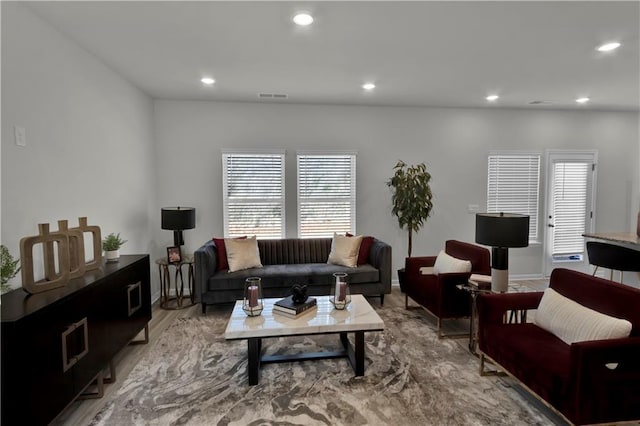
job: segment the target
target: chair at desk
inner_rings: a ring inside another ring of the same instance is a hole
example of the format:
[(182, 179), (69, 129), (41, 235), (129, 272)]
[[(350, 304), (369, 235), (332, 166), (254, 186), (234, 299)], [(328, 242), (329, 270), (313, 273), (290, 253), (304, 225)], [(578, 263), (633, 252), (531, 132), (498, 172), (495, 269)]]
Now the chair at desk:
[(613, 280), (613, 271), (616, 270), (620, 271), (620, 281), (622, 284), (624, 271), (640, 272), (640, 251), (617, 245), (592, 241), (586, 242), (589, 264), (596, 266), (593, 273), (595, 275), (599, 266), (610, 270), (610, 280)]

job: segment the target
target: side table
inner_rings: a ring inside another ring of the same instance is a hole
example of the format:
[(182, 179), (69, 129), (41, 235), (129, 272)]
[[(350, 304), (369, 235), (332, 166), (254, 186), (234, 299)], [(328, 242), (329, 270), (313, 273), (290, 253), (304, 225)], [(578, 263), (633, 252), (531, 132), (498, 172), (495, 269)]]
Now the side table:
[[(462, 290), (470, 292), (471, 298), (471, 310), (469, 336), (469, 351), (477, 356), (478, 330), (477, 296), (481, 293), (491, 293), (491, 288), (481, 285), (484, 281), (476, 281), (471, 278), (467, 284), (459, 284), (457, 287)], [(509, 319), (505, 317), (504, 321), (510, 323), (523, 323), (527, 321), (527, 310), (520, 311), (509, 311)], [(536, 291), (521, 284), (515, 283), (510, 283), (508, 289), (509, 293), (529, 292)]]
[[(160, 278), (160, 288), (161, 292), (160, 297), (160, 308), (170, 310), (183, 309), (195, 305), (194, 278), (194, 265), (193, 256), (184, 256), (180, 262), (175, 263), (170, 263), (166, 257), (156, 259), (155, 262), (158, 266)], [(187, 264), (188, 271), (188, 275), (187, 279), (189, 292), (190, 303), (183, 303), (184, 299), (184, 279), (182, 267)], [(175, 296), (170, 296), (171, 282), (171, 277), (170, 266), (175, 268), (173, 283), (173, 287), (175, 291)]]

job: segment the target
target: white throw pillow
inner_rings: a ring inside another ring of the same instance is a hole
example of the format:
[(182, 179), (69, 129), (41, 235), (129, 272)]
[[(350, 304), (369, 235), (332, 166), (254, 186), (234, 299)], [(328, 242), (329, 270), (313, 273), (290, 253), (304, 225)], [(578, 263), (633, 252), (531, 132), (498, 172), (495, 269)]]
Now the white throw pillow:
[(562, 295), (551, 288), (546, 288), (534, 318), (534, 323), (540, 327), (550, 332), (568, 344), (576, 342), (619, 338), (628, 337), (633, 326), (629, 321), (609, 316), (584, 306)]
[(363, 239), (362, 235), (359, 236), (349, 237), (344, 236), (334, 233), (330, 252), (327, 263), (351, 267), (356, 267), (360, 246)]
[(436, 259), (433, 269), (433, 274), (437, 275), (441, 273), (462, 273), (471, 272), (472, 265), (470, 261), (456, 258), (447, 254), (445, 251), (441, 250)]
[(225, 244), (229, 268), (229, 272), (234, 272), (240, 270), (258, 267), (262, 267), (257, 241), (255, 236), (244, 239), (237, 239), (225, 238)]

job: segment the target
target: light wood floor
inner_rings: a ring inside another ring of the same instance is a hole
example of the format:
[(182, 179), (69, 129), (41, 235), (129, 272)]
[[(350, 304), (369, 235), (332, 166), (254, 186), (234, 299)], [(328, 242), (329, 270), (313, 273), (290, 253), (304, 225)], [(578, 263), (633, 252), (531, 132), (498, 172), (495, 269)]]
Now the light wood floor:
[[(88, 425), (95, 416), (103, 407), (108, 398), (115, 394), (128, 375), (141, 359), (152, 347), (164, 330), (168, 327), (178, 318), (196, 317), (201, 315), (201, 306), (197, 305), (180, 310), (167, 310), (161, 309), (155, 304), (153, 308), (152, 319), (149, 324), (149, 344), (127, 346), (115, 357), (114, 362), (117, 378), (115, 383), (105, 385), (103, 398), (77, 401), (72, 403), (56, 420), (53, 424), (73, 426)], [(385, 307), (405, 307), (405, 296), (400, 291), (399, 287), (393, 286), (391, 294), (385, 296)], [(531, 288), (542, 290), (548, 286), (548, 280), (527, 280), (518, 282)], [(379, 306), (379, 298), (370, 298), (369, 302), (375, 306)], [(228, 309), (230, 313), (233, 305), (226, 307), (217, 307), (208, 309)]]

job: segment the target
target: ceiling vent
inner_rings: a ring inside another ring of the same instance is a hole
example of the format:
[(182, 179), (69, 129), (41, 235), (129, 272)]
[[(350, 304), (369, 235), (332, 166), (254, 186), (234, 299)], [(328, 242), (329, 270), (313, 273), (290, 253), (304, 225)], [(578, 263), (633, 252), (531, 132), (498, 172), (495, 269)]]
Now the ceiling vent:
[(535, 100), (528, 103), (530, 105), (552, 105), (553, 103), (554, 102), (542, 100)]
[(288, 95), (287, 94), (267, 93), (259, 93), (258, 96), (259, 98), (264, 99), (287, 99), (288, 97)]

